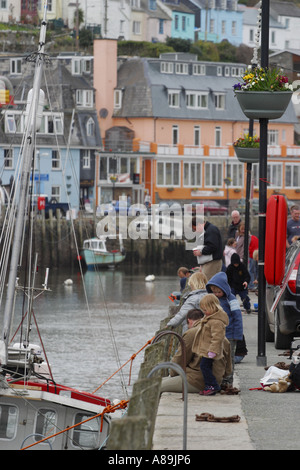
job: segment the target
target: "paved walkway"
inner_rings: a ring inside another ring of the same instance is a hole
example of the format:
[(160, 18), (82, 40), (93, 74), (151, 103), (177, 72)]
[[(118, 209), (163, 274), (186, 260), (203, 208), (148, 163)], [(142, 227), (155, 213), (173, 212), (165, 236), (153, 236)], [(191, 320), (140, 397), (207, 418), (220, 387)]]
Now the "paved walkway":
[[(219, 395), (205, 397), (192, 393), (188, 393), (187, 416), (187, 427), (186, 450), (255, 450), (249, 437), (247, 423), (242, 411), (240, 395)], [(175, 393), (163, 393), (161, 397), (157, 415), (153, 440), (153, 450), (183, 450), (184, 410), (184, 405), (181, 394)], [(199, 415), (202, 413), (210, 413), (217, 417), (239, 415), (241, 419), (238, 423), (233, 422), (225, 423), (196, 421), (196, 414)], [(235, 377), (234, 386), (240, 388), (236, 378)]]
[[(247, 422), (242, 409), (241, 399), (240, 394), (236, 395), (224, 395), (218, 394), (206, 397), (198, 395), (197, 393), (188, 393), (186, 450), (255, 450), (249, 435)], [(153, 450), (183, 450), (184, 412), (184, 404), (182, 398), (182, 394), (176, 393), (162, 393), (157, 415), (153, 440)], [(224, 423), (201, 421), (196, 421), (196, 414), (199, 415), (202, 413), (208, 413), (212, 414), (216, 417), (227, 417), (237, 415), (241, 418), (239, 422)], [(233, 386), (240, 389), (238, 376), (235, 373)], [(251, 302), (252, 308), (257, 299), (256, 294), (250, 293)]]

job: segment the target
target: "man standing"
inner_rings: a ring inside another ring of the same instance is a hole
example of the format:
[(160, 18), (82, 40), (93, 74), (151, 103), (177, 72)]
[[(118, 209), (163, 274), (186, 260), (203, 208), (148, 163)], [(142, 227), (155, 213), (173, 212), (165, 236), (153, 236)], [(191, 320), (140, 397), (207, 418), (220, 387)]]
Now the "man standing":
[(203, 217), (192, 217), (192, 230), (196, 232), (197, 240), (197, 245), (193, 251), (194, 254), (197, 258), (198, 264), (201, 265), (202, 271), (206, 276), (208, 280), (217, 273), (221, 271), (222, 267), (223, 246), (221, 234), (219, 228), (207, 221), (205, 221)]
[(295, 205), (290, 208), (291, 213), (291, 217), (292, 218), (287, 221), (287, 249), (299, 236), (300, 238), (300, 209), (298, 205)]
[(228, 238), (235, 238), (236, 232), (238, 229), (241, 222), (241, 219), (239, 211), (235, 210), (233, 210), (231, 214), (232, 220), (232, 221), (228, 229)]

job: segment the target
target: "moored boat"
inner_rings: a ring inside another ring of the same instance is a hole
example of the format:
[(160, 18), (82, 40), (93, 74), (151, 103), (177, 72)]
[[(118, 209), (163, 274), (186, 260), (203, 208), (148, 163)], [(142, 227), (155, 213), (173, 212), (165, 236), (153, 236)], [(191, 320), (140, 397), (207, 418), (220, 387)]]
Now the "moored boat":
[(88, 239), (84, 241), (83, 246), (82, 255), (86, 264), (88, 269), (94, 269), (98, 267), (114, 267), (122, 262), (126, 257), (121, 237), (119, 249), (108, 250), (105, 237), (99, 238), (93, 237), (95, 238)]

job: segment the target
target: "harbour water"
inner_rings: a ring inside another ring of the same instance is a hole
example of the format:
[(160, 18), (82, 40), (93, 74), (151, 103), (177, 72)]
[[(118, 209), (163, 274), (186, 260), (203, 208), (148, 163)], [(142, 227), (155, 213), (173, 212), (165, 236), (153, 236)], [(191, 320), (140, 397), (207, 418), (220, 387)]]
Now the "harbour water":
[[(176, 275), (176, 267), (168, 272), (157, 272), (149, 267), (139, 271), (120, 266), (114, 270), (102, 270), (98, 272), (86, 271), (83, 276), (84, 284), (80, 272), (70, 272), (70, 270), (50, 270), (48, 286), (51, 290), (38, 297), (34, 304), (34, 313), (55, 381), (84, 391), (94, 391), (148, 342), (159, 328), (160, 321), (167, 316), (169, 307), (172, 303), (167, 296), (179, 287), (179, 280)], [(96, 394), (112, 399), (128, 399), (131, 394), (132, 386), (137, 377), (144, 354), (144, 350), (133, 359), (130, 384), (129, 386), (130, 362), (119, 372), (98, 390)], [(33, 320), (30, 343), (41, 344)], [(44, 274), (41, 270), (35, 286), (40, 287), (44, 280)], [(150, 274), (155, 274), (154, 282), (146, 282), (145, 277)], [(20, 323), (20, 316), (16, 315), (14, 322), (15, 327)], [(73, 285), (64, 285), (67, 278), (73, 281)], [(18, 341), (20, 329), (14, 341)], [(21, 308), (21, 298), (17, 301)]]

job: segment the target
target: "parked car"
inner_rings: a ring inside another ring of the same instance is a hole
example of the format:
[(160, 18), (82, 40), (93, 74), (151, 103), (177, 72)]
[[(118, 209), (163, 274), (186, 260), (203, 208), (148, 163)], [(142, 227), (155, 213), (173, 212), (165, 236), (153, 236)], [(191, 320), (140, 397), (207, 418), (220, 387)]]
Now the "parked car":
[(163, 216), (155, 214), (144, 217), (137, 218), (131, 222), (128, 228), (130, 237), (134, 238), (135, 236), (132, 232), (133, 230), (138, 233), (140, 233), (140, 238), (146, 238), (149, 236), (157, 238), (160, 236), (164, 239), (182, 239), (183, 237), (184, 225), (182, 217), (178, 218), (174, 216), (169, 217), (167, 216)]
[(147, 214), (147, 210), (145, 206), (141, 204), (137, 204), (129, 205), (126, 200), (116, 200), (118, 201), (107, 203), (101, 204), (97, 209), (97, 216), (105, 215), (103, 216), (109, 215), (116, 214), (132, 216), (138, 216), (142, 214)]
[[(266, 294), (266, 314), (267, 318), (266, 331), (266, 341), (274, 341), (276, 349), (283, 349), (290, 348), (290, 344), (294, 337), (300, 336), (300, 241), (293, 243), (287, 251), (286, 254), (285, 274), (282, 285), (286, 282), (286, 286), (274, 312), (270, 311), (276, 297), (280, 290), (280, 286), (273, 286), (267, 285)], [(289, 271), (294, 260), (295, 264), (291, 273)]]
[(204, 207), (204, 215), (210, 216), (211, 215), (227, 215), (228, 213), (228, 208), (224, 206), (222, 206), (219, 202), (212, 200), (198, 200), (192, 202), (192, 210), (196, 209), (196, 213), (201, 213), (202, 209), (201, 205), (205, 206)]
[[(259, 199), (257, 198), (255, 198), (250, 201), (250, 211), (252, 207), (252, 209), (254, 214), (258, 214), (259, 210)], [(241, 198), (238, 202), (236, 209), (241, 213), (239, 214), (243, 214), (245, 213), (246, 205), (246, 200), (245, 198)]]

